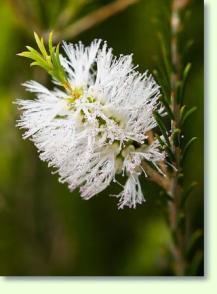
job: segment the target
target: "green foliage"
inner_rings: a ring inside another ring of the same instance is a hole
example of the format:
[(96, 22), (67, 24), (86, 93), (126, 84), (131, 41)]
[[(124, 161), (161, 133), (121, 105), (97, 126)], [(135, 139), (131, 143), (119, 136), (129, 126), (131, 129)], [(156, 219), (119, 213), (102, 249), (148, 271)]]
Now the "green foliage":
[(200, 247), (200, 243), (203, 242), (203, 231), (200, 229), (196, 229), (192, 235), (191, 236), (189, 241), (187, 245), (186, 253), (186, 257), (189, 261), (189, 266), (187, 270), (187, 275), (193, 275), (191, 276), (197, 275), (198, 270), (201, 265), (202, 263), (203, 265), (203, 254), (202, 250), (198, 249)]
[(175, 128), (173, 131), (171, 138), (175, 147), (179, 146), (180, 144), (181, 130), (180, 128)]
[(187, 256), (191, 256), (192, 250), (193, 252), (196, 246), (196, 244), (203, 236), (203, 231), (201, 229), (197, 229), (192, 235), (187, 245), (187, 249), (186, 252)]
[(181, 124), (184, 125), (186, 121), (191, 115), (192, 114), (197, 110), (197, 107), (193, 106), (195, 107), (192, 107), (188, 110), (186, 110), (186, 107), (184, 108), (181, 114), (180, 121)]
[(168, 134), (167, 129), (164, 123), (162, 118), (158, 112), (156, 111), (155, 110), (154, 115), (155, 119), (159, 127), (166, 142), (168, 147), (170, 146), (170, 143)]
[(168, 47), (167, 45), (164, 37), (163, 34), (160, 33), (158, 34), (161, 48), (163, 64), (164, 64), (164, 68), (163, 68), (167, 82), (170, 84), (170, 76), (172, 71), (172, 67), (170, 57), (170, 53), (167, 47)]
[[(186, 231), (186, 223), (188, 219), (188, 213), (186, 208), (190, 201), (187, 202), (193, 194), (196, 183), (194, 180), (187, 184), (187, 188), (185, 187), (186, 183), (185, 168), (184, 164), (186, 165), (185, 159), (197, 137), (194, 135), (189, 137), (185, 135), (186, 130), (186, 126), (189, 127), (189, 119), (192, 115), (197, 110), (197, 106), (190, 106), (189, 99), (187, 94), (188, 82), (191, 77), (192, 71), (192, 64), (188, 60), (184, 61), (189, 53), (189, 49), (192, 44), (192, 40), (185, 42), (188, 45), (182, 46), (181, 32), (184, 28), (183, 13), (182, 8), (178, 8), (173, 5), (169, 14), (170, 24), (170, 34), (166, 33), (164, 29), (159, 26), (160, 32), (158, 32), (161, 56), (160, 61), (158, 64), (159, 68), (154, 72), (154, 76), (161, 85), (161, 102), (164, 106), (168, 116), (161, 117), (158, 113), (153, 113), (161, 134), (156, 136), (160, 144), (166, 151), (169, 165), (176, 168), (172, 170), (166, 167), (167, 173), (170, 183), (168, 191), (175, 201), (171, 202), (168, 198), (168, 204), (176, 213), (175, 217), (171, 214), (167, 215), (167, 219), (173, 219), (174, 222), (169, 223), (172, 229), (171, 233), (174, 245), (180, 251), (187, 268), (183, 268), (185, 273), (194, 275), (197, 273), (203, 257), (202, 251), (195, 247), (190, 253), (191, 258), (189, 258), (188, 247), (196, 243), (197, 238), (199, 239), (202, 234), (196, 231), (192, 233), (193, 237), (189, 242), (191, 245), (184, 244), (189, 241)], [(175, 26), (172, 20), (174, 14), (179, 20)], [(197, 247), (201, 246), (197, 244)]]
[(192, 137), (187, 143), (184, 147), (181, 160), (182, 160), (182, 164), (183, 163), (186, 157), (187, 153), (195, 140), (198, 138), (196, 137)]
[(35, 32), (34, 34), (35, 38), (39, 51), (38, 51), (33, 48), (29, 46), (25, 47), (29, 50), (18, 54), (20, 56), (28, 58), (33, 60), (33, 62), (29, 65), (34, 66), (38, 66), (42, 68), (48, 72), (51, 76), (63, 86), (67, 89), (68, 85), (67, 76), (60, 62), (59, 45), (59, 43), (57, 46), (53, 46), (53, 43), (52, 38), (53, 34), (52, 31), (49, 35), (49, 42), (48, 53), (45, 47), (43, 38), (39, 38), (39, 37)]
[(160, 98), (161, 101), (165, 107), (166, 110), (168, 115), (172, 121), (173, 120), (175, 119), (175, 118), (172, 110), (169, 104), (168, 99), (165, 95), (165, 92), (163, 92), (163, 94)]
[(188, 199), (191, 194), (196, 186), (197, 186), (197, 182), (192, 182), (187, 189), (183, 191), (181, 199), (180, 207), (181, 209), (185, 206)]

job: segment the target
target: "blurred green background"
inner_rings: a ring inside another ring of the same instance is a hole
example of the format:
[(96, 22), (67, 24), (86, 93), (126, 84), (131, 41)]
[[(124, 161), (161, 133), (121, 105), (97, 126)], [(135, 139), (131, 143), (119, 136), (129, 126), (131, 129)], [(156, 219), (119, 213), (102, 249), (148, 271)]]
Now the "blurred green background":
[[(107, 196), (117, 188), (112, 186), (102, 193), (88, 201), (81, 200), (78, 192), (70, 193), (65, 185), (59, 184), (56, 175), (52, 175), (47, 165), (39, 160), (36, 149), (31, 142), (22, 140), (20, 131), (15, 126), (19, 114), (13, 101), (28, 96), (20, 84), (29, 79), (35, 79), (47, 84), (47, 77), (41, 70), (29, 67), (29, 62), (15, 55), (23, 50), (24, 46), (33, 44), (33, 30), (42, 33), (52, 30), (58, 31), (60, 36), (70, 24), (109, 3), (109, 1), (97, 0), (10, 0), (0, 0), (0, 180), (0, 275), (7, 275), (121, 275), (171, 275), (165, 252), (170, 237), (165, 224), (159, 198), (159, 189), (143, 177), (143, 189), (147, 202), (136, 209), (117, 210), (117, 199)], [(157, 34), (165, 20), (170, 4), (170, 0), (141, 0), (128, 8), (74, 37), (67, 36), (67, 41), (82, 40), (86, 45), (95, 38), (101, 38), (108, 41), (109, 46), (113, 47), (116, 54), (134, 52), (134, 61), (142, 71), (146, 69), (153, 71), (160, 63), (159, 41)], [(189, 153), (185, 163), (185, 186), (195, 179), (198, 184), (188, 204), (189, 226), (190, 232), (197, 228), (203, 228), (203, 8), (203, 1), (196, 0), (191, 2), (185, 18), (185, 26), (182, 35), (182, 44), (186, 44), (190, 38), (195, 42), (184, 60), (191, 61), (193, 66), (186, 92), (186, 104), (190, 106), (197, 105), (197, 110), (186, 125), (185, 139), (195, 136), (199, 137)], [(202, 267), (197, 275), (203, 273)], [(200, 242), (199, 247), (204, 247)]]

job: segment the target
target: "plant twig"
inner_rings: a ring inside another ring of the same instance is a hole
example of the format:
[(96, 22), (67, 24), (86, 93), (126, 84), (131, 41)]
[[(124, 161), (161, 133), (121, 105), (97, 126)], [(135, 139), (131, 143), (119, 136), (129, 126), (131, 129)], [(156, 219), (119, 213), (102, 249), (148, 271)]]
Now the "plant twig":
[(151, 181), (155, 182), (158, 185), (166, 191), (168, 191), (170, 186), (170, 181), (168, 177), (166, 175), (165, 177), (159, 174), (159, 172), (155, 171), (147, 162), (143, 161), (142, 166), (145, 171), (148, 175)]
[(73, 38), (88, 29), (114, 15), (115, 14), (120, 12), (125, 9), (129, 6), (134, 4), (139, 0), (117, 0), (104, 6), (82, 18), (73, 23), (64, 29), (60, 32), (55, 32), (55, 41), (58, 41), (64, 39), (69, 39)]
[[(170, 52), (167, 57), (164, 51), (165, 57), (170, 59), (170, 63), (167, 71), (169, 76), (170, 90), (171, 91), (170, 95), (171, 99), (167, 103), (172, 115), (170, 115), (171, 121), (171, 137), (167, 135), (166, 127), (160, 121), (158, 116), (156, 116), (158, 124), (170, 149), (172, 155), (172, 164), (174, 168), (173, 172), (170, 173), (164, 162), (160, 163), (161, 168), (166, 176), (165, 178), (159, 174), (146, 163), (144, 162), (143, 167), (149, 176), (151, 180), (163, 188), (166, 192), (174, 201), (168, 201), (168, 220), (172, 238), (172, 242), (170, 248), (171, 255), (173, 256), (173, 263), (172, 270), (175, 275), (184, 275), (186, 272), (187, 265), (185, 253), (186, 242), (186, 238), (185, 215), (182, 204), (183, 188), (178, 179), (182, 176), (183, 168), (183, 162), (182, 160), (184, 151), (181, 149), (180, 140), (174, 140), (179, 137), (181, 133), (181, 110), (183, 107), (182, 103), (178, 100), (180, 84), (184, 82), (182, 77), (183, 67), (178, 45), (179, 39), (179, 34), (182, 28), (182, 13), (191, 0), (172, 0), (170, 25), (171, 29)], [(153, 140), (153, 136), (150, 132), (149, 141), (148, 139), (150, 145)]]
[[(174, 259), (174, 267), (173, 267), (175, 275), (184, 275), (186, 267), (185, 254), (185, 228), (181, 228), (179, 224), (179, 218), (181, 214), (180, 207), (182, 191), (182, 188), (178, 182), (178, 177), (182, 170), (182, 167), (180, 166), (181, 152), (182, 152), (179, 143), (177, 147), (171, 139), (171, 147), (173, 152), (175, 156), (174, 164), (176, 171), (171, 175), (170, 182), (170, 188), (168, 192), (175, 201), (168, 203), (168, 209), (170, 226), (172, 233), (174, 242), (172, 252)], [(171, 55), (172, 67), (173, 69), (170, 76), (171, 92), (171, 104), (170, 106), (174, 115), (174, 118), (171, 122), (171, 133), (173, 134), (175, 130), (180, 128), (179, 124), (181, 105), (177, 101), (178, 90), (178, 86), (181, 80), (181, 75), (182, 67), (181, 58), (179, 53), (178, 42), (178, 38), (181, 28), (182, 28), (181, 17), (180, 15), (183, 9), (189, 4), (190, 0), (173, 0), (171, 8)]]

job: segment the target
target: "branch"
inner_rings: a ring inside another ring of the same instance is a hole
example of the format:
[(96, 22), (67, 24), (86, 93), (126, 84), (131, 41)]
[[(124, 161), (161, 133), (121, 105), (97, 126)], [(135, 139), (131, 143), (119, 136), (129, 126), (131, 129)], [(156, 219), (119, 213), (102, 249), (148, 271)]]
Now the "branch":
[[(172, 253), (174, 258), (174, 262), (173, 269), (175, 274), (179, 276), (183, 276), (185, 274), (187, 263), (185, 255), (186, 231), (185, 225), (179, 226), (179, 218), (182, 211), (181, 210), (180, 206), (183, 188), (178, 182), (178, 178), (183, 168), (180, 164), (181, 147), (180, 144), (177, 146), (172, 139), (171, 144), (172, 150), (175, 156), (174, 165), (176, 167), (176, 171), (171, 177), (171, 183), (169, 191), (170, 195), (174, 198), (174, 202), (168, 204), (168, 210), (171, 232), (174, 240)], [(176, 129), (179, 129), (179, 122), (181, 107), (177, 100), (178, 92), (178, 85), (181, 80), (182, 64), (181, 55), (179, 51), (179, 34), (182, 28), (182, 21), (181, 14), (186, 8), (189, 4), (190, 0), (173, 0), (171, 4), (171, 19), (170, 23), (171, 27), (171, 55), (172, 67), (173, 69), (170, 76), (171, 92), (171, 101), (170, 106), (174, 116), (174, 118), (171, 122), (171, 131), (173, 135)]]
[(70, 25), (60, 32), (55, 32), (55, 41), (58, 41), (64, 39), (69, 39), (73, 38), (86, 30), (87, 30), (115, 14), (120, 12), (125, 9), (129, 6), (132, 5), (138, 1), (139, 0), (116, 0), (116, 1), (106, 5), (76, 21)]
[(159, 174), (159, 172), (158, 172), (151, 167), (147, 162), (143, 161), (142, 166), (143, 168), (150, 178), (150, 180), (154, 182), (161, 187), (166, 191), (168, 191), (170, 186), (170, 181), (168, 177), (166, 175), (165, 177)]

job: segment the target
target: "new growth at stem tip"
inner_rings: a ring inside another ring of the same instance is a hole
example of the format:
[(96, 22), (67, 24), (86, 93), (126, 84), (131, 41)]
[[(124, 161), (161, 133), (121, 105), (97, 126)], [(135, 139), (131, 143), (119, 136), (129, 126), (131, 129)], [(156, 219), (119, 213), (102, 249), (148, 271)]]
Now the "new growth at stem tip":
[(50, 32), (49, 37), (48, 44), (48, 48), (46, 51), (43, 38), (41, 38), (34, 32), (35, 41), (36, 41), (39, 51), (29, 46), (26, 46), (27, 50), (16, 55), (28, 58), (34, 61), (29, 65), (32, 66), (38, 66), (42, 68), (48, 72), (52, 77), (55, 80), (62, 86), (67, 89), (69, 85), (68, 81), (67, 76), (60, 62), (60, 58), (59, 49), (60, 44), (59, 43), (55, 46), (53, 46), (53, 32)]

